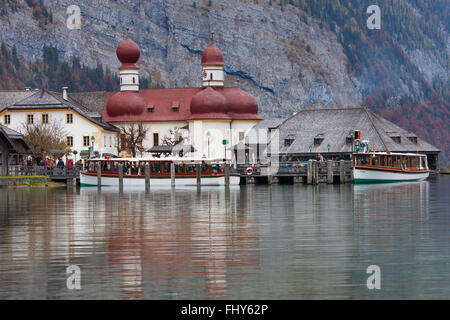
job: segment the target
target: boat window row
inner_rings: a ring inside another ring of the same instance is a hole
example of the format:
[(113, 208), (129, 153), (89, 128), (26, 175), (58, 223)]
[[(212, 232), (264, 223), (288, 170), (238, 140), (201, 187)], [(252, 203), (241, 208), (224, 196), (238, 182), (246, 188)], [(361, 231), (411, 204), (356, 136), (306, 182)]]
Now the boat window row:
[(403, 169), (427, 169), (426, 157), (422, 156), (415, 156), (393, 155), (376, 155), (362, 154), (354, 155), (353, 162), (354, 165), (370, 166), (377, 167), (383, 167)]
[[(170, 174), (171, 161), (138, 161), (134, 162), (118, 161), (101, 161), (101, 171), (105, 173), (119, 173), (119, 165), (121, 162), (124, 166), (123, 171), (125, 175), (145, 175), (145, 164), (150, 163), (150, 174)], [(195, 163), (175, 163), (175, 174), (196, 174), (197, 168)], [(204, 162), (200, 165), (201, 173), (212, 173), (212, 174), (225, 172), (223, 166), (216, 164), (209, 164)], [(88, 170), (92, 172), (97, 172), (97, 165), (98, 161), (89, 161)]]

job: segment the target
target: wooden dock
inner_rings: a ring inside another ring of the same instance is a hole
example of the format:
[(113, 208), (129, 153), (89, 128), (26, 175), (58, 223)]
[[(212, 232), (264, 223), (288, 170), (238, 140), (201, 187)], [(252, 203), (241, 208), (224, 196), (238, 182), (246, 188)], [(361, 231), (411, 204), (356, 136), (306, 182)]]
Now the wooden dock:
[[(327, 184), (353, 182), (352, 167), (352, 162), (343, 160), (337, 161), (330, 160), (326, 161), (309, 160), (308, 162), (281, 162), (277, 164), (270, 164), (239, 165), (238, 170), (246, 184), (259, 183), (275, 184), (278, 183), (304, 183), (314, 185), (321, 183), (329, 183)], [(251, 168), (251, 170), (246, 169)]]
[[(331, 161), (333, 160), (323, 161), (310, 160), (306, 162), (285, 162), (275, 163), (239, 165), (231, 171), (240, 173), (241, 179), (241, 183), (250, 184), (258, 183), (267, 184), (290, 183), (303, 183), (311, 185), (316, 185), (320, 183), (329, 183), (327, 184), (353, 182), (352, 167), (351, 161)], [(15, 166), (9, 167), (9, 175), (14, 176), (43, 176), (47, 177), (53, 181), (58, 181), (65, 182), (69, 185), (76, 185), (79, 181), (80, 168), (74, 167), (69, 167)], [(175, 169), (171, 167), (171, 175), (172, 185), (175, 185)], [(146, 177), (146, 181), (151, 179), (149, 170), (146, 166), (144, 173)], [(119, 176), (123, 174), (123, 168), (119, 168)], [(226, 170), (229, 173), (230, 165), (226, 164)], [(226, 174), (225, 179), (229, 183), (229, 174)], [(200, 172), (199, 165), (196, 172)]]

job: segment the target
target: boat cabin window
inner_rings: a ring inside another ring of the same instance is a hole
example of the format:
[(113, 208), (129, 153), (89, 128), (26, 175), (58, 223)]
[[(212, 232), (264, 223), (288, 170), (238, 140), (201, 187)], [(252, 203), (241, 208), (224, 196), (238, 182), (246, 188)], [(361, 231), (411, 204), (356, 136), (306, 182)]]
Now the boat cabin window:
[(357, 155), (356, 158), (356, 164), (361, 165), (369, 165), (369, 155)]
[(184, 173), (184, 168), (183, 164), (175, 164), (175, 173)]
[(372, 156), (372, 166), (378, 166), (379, 164), (378, 157), (375, 155), (376, 156)]
[(160, 173), (160, 163), (157, 161), (153, 162), (151, 162), (151, 172), (154, 173)]
[(197, 172), (195, 170), (195, 164), (186, 164), (185, 169), (187, 174), (188, 173), (193, 173)]
[(163, 173), (170, 173), (170, 164), (172, 163), (168, 162), (163, 162)]

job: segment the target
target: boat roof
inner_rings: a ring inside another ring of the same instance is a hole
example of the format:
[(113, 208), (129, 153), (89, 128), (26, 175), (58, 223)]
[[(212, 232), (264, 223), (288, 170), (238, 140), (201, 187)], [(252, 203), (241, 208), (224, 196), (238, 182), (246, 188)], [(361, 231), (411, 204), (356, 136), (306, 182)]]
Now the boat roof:
[(368, 152), (366, 153), (353, 153), (353, 155), (393, 155), (410, 156), (415, 156), (426, 157), (426, 154), (410, 153), (402, 153), (384, 152)]
[(107, 159), (101, 158), (95, 158), (85, 160), (87, 161), (117, 161), (130, 162), (151, 161), (162, 161), (185, 162), (224, 162), (231, 161), (231, 159), (217, 158), (185, 158), (175, 157), (157, 158), (149, 157), (147, 158), (111, 158)]

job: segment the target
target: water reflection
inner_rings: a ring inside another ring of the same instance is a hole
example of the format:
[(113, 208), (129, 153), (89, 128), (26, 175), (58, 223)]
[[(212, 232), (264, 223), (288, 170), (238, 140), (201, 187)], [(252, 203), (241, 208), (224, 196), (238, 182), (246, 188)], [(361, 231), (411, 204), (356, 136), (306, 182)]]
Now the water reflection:
[[(449, 297), (450, 278), (444, 270), (450, 260), (448, 239), (450, 234), (450, 218), (441, 212), (448, 205), (446, 194), (434, 191), (448, 188), (447, 180), (443, 182), (424, 182), (381, 185), (275, 185), (269, 186), (251, 185), (228, 189), (210, 187), (178, 189), (127, 190), (121, 193), (109, 188), (55, 189), (0, 189), (0, 298), (173, 299), (243, 299), (358, 298)], [(377, 293), (367, 290), (365, 283), (367, 278), (366, 269), (369, 264), (379, 264), (383, 273), (383, 290)], [(82, 291), (67, 290), (65, 268), (72, 264), (80, 266), (82, 273)]]

